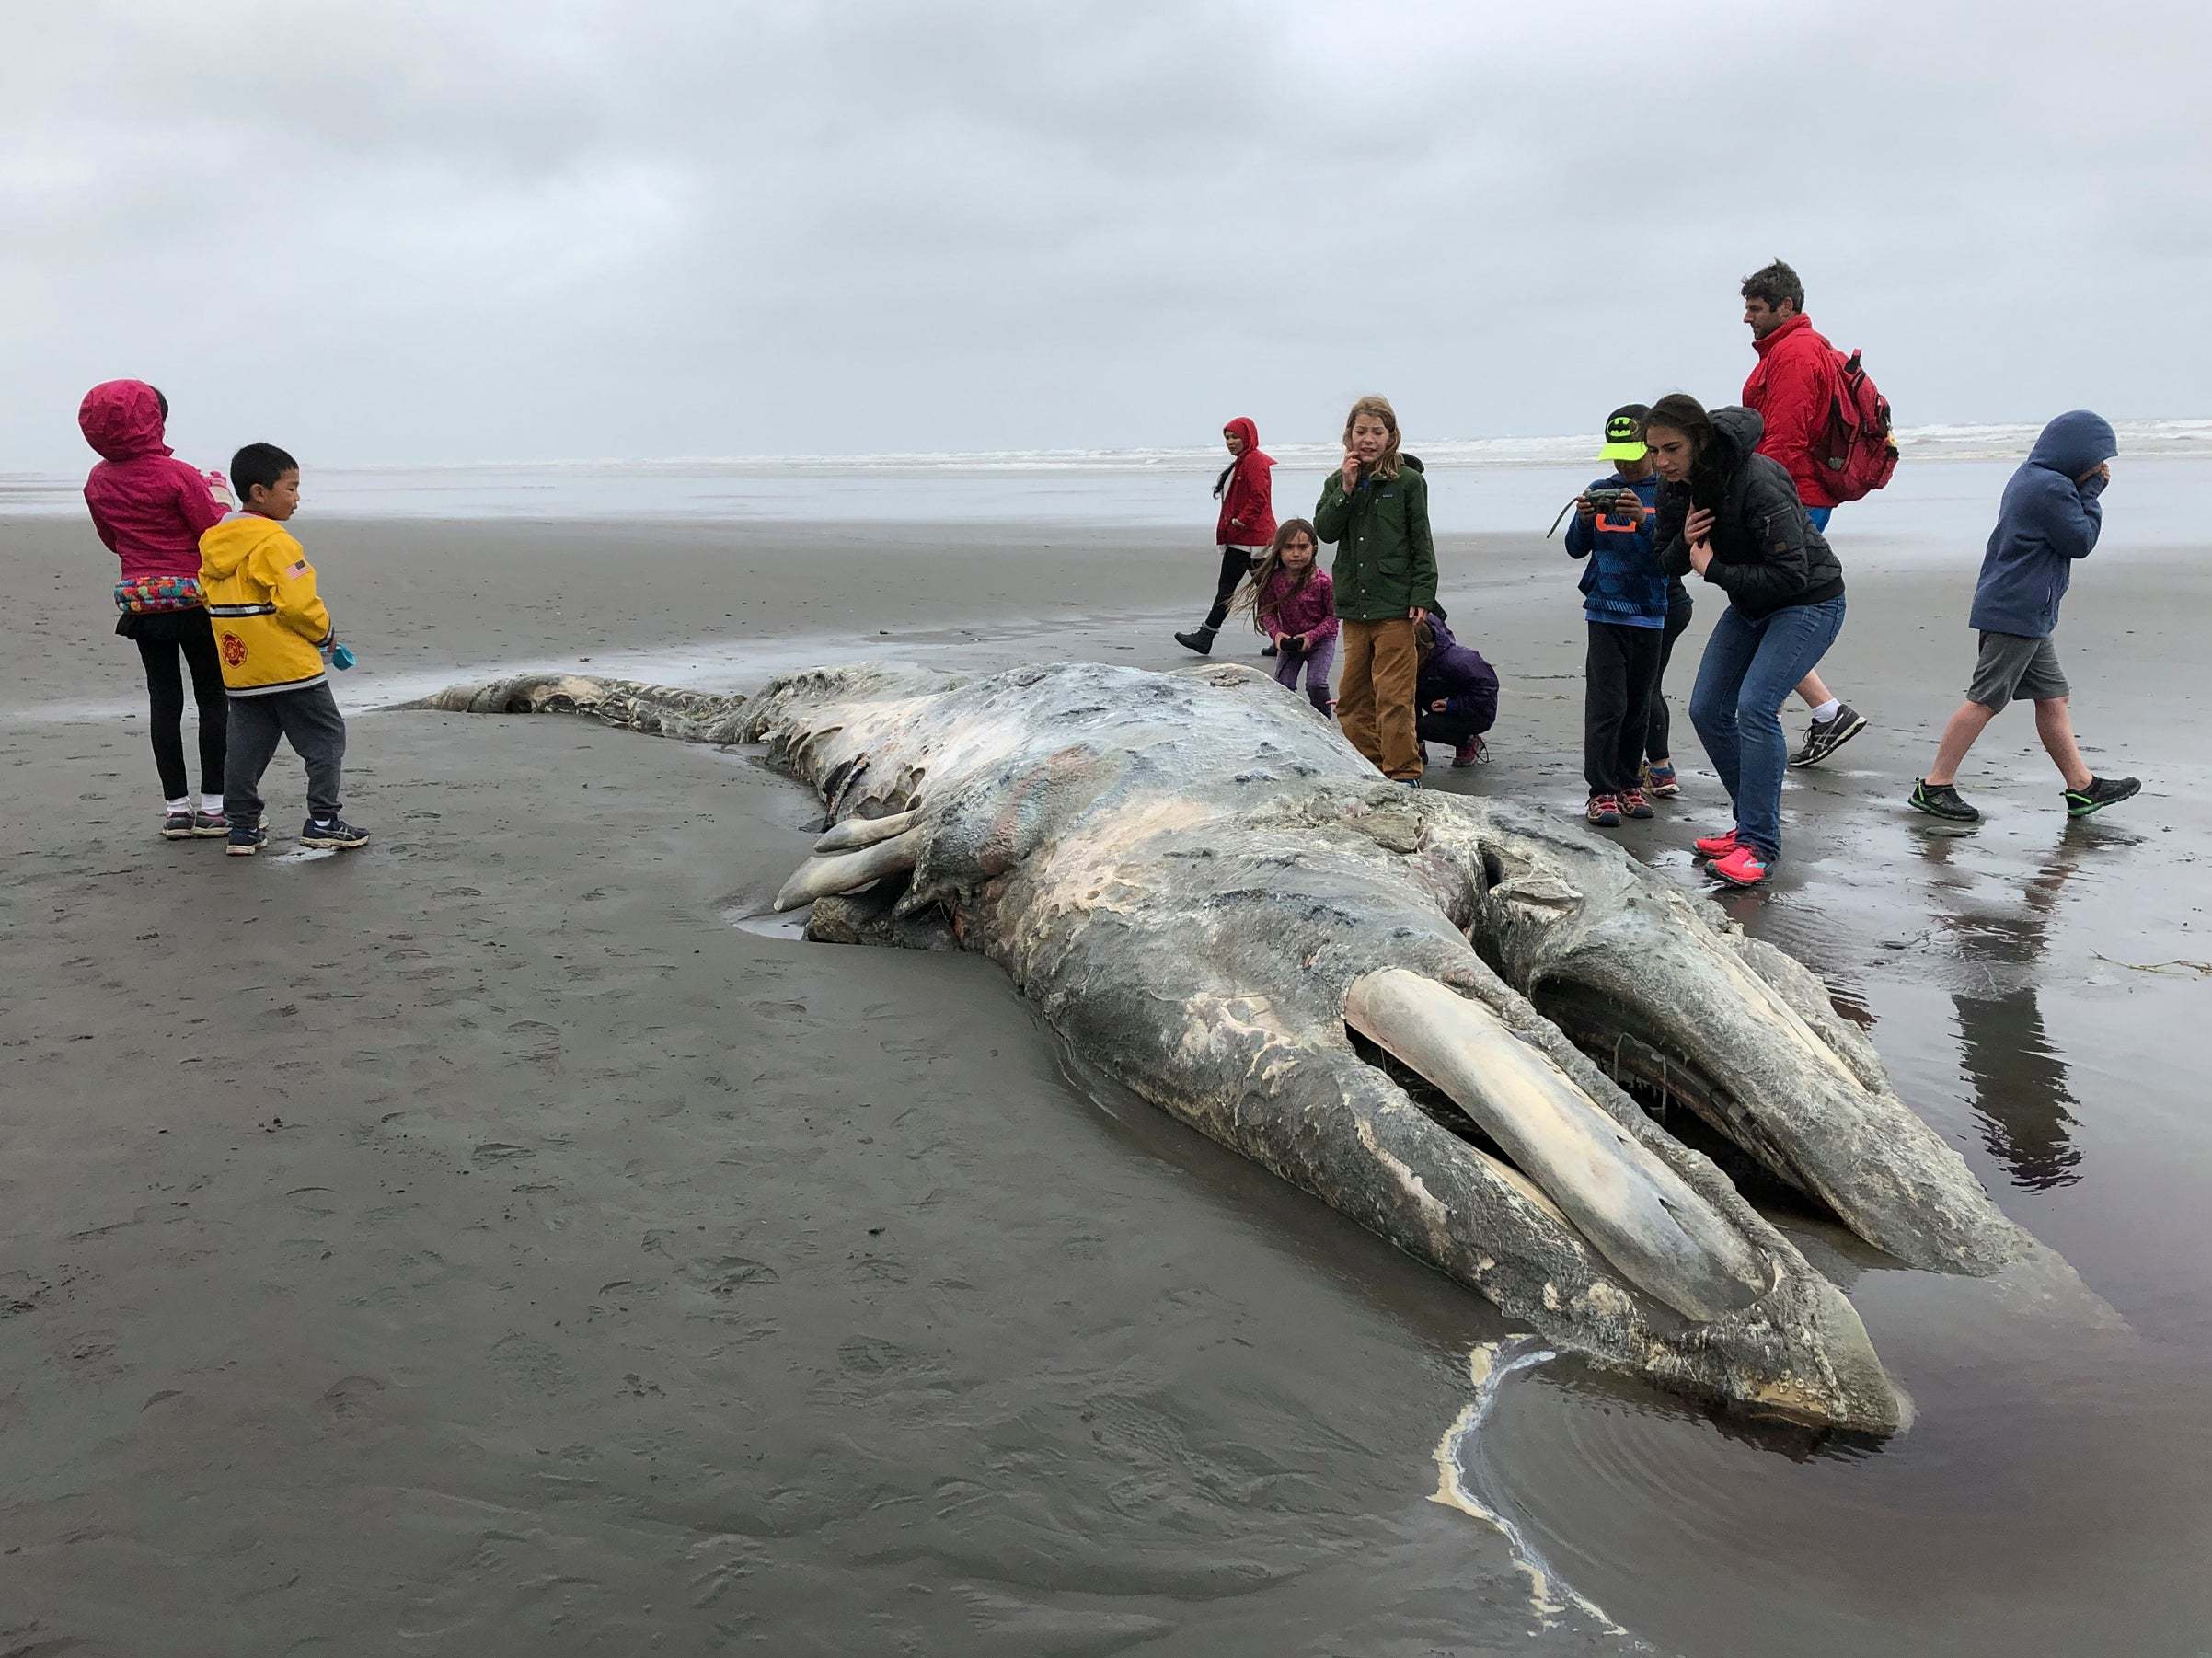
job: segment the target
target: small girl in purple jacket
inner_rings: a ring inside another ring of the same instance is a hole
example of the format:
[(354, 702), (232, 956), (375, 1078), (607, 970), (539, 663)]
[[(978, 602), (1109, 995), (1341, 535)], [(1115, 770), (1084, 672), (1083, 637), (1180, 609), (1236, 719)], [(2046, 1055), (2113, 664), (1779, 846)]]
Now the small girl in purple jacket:
[(1331, 577), (1316, 564), (1317, 541), (1311, 523), (1295, 517), (1280, 524), (1266, 553), (1253, 572), (1248, 592), (1256, 627), (1269, 636), (1279, 652), (1273, 676), (1285, 687), (1295, 689), (1303, 669), (1308, 700), (1326, 716), (1335, 708), (1329, 684), (1339, 635)]

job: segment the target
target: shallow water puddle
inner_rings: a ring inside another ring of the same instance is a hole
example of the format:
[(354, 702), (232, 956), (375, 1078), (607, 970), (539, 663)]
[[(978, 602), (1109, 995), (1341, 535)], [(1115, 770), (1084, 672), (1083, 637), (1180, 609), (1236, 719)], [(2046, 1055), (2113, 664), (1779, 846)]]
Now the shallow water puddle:
[(1468, 1373), (1475, 1392), (1439, 1440), (1433, 1453), (1439, 1482), (1430, 1500), (1470, 1515), (1495, 1529), (1506, 1541), (1516, 1567), (1529, 1582), (1529, 1607), (1549, 1629), (1570, 1610), (1582, 1612), (1612, 1633), (1630, 1641), (1630, 1651), (1648, 1650), (1604, 1610), (1567, 1584), (1528, 1541), (1510, 1516), (1485, 1501), (1471, 1486), (1463, 1447), (1470, 1446), (1487, 1420), (1507, 1378), (1556, 1358), (1557, 1353), (1529, 1336), (1507, 1341), (1480, 1343), (1469, 1352)]

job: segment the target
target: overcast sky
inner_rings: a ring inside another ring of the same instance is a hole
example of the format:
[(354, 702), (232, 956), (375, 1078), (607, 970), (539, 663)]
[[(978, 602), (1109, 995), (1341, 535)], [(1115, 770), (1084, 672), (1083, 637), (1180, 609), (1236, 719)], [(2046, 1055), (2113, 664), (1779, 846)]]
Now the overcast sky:
[(130, 374), (160, 384), (197, 458), (264, 435), (323, 464), (1211, 443), (1227, 415), (1253, 415), (1265, 440), (1326, 436), (1360, 391), (1390, 395), (1413, 439), (1576, 431), (1618, 402), (1677, 387), (1731, 401), (1751, 360), (1735, 284), (1776, 254), (1799, 268), (1815, 325), (1867, 359), (1906, 423), (2033, 419), (2081, 403), (2121, 418), (2212, 414), (2205, 364), (2212, 326), (2212, 6), (2172, 4), (1559, 4), (998, 0), (242, 3), (75, 0), (12, 9), (0, 75), (0, 471), (76, 466), (75, 404), (94, 381)]

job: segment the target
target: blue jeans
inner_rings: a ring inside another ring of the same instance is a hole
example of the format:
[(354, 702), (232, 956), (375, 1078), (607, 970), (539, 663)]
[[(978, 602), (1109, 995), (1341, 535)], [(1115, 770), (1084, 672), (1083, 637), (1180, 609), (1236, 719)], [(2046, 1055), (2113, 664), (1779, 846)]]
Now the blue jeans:
[(1780, 852), (1780, 799), (1788, 750), (1778, 712), (1799, 681), (1816, 665), (1842, 629), (1846, 601), (1842, 594), (1819, 604), (1789, 606), (1763, 618), (1747, 618), (1731, 604), (1719, 617), (1704, 653), (1690, 700), (1689, 714), (1703, 746), (1731, 799), (1737, 835), (1770, 861)]

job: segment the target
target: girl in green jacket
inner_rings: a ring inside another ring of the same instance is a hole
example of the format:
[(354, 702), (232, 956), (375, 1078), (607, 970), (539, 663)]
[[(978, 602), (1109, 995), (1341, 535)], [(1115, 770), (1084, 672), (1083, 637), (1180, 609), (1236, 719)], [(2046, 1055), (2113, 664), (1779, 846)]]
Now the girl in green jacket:
[(1415, 627), (1434, 605), (1437, 570), (1428, 515), (1425, 480), (1418, 459), (1401, 455), (1399, 423), (1389, 402), (1379, 397), (1364, 397), (1354, 405), (1345, 423), (1343, 466), (1326, 481), (1313, 521), (1319, 538), (1339, 547), (1331, 573), (1344, 652), (1338, 698), (1338, 722), (1353, 745), (1394, 781), (1418, 788), (1425, 759), (1417, 733), (1415, 701), (1418, 669)]

